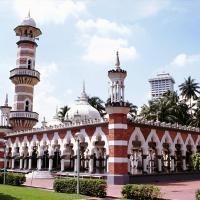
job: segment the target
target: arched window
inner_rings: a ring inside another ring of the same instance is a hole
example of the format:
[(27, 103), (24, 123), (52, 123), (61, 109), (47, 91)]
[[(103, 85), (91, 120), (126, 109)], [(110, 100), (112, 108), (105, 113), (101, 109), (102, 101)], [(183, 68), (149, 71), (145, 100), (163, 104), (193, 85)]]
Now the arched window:
[(30, 30), (30, 36), (32, 39), (33, 35), (32, 30)]
[(32, 62), (29, 58), (28, 63), (28, 69), (31, 69)]
[(25, 30), (24, 33), (25, 36), (27, 36), (27, 30)]
[(29, 111), (29, 102), (30, 101), (26, 100), (25, 105), (25, 110), (26, 112)]

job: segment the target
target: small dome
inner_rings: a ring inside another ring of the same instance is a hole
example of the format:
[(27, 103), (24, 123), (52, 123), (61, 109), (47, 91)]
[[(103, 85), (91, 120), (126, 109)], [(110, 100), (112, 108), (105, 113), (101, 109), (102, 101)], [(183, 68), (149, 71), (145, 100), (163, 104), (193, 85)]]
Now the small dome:
[(69, 120), (73, 122), (87, 120), (100, 120), (101, 118), (100, 113), (93, 107), (88, 103), (88, 97), (85, 91), (85, 87), (83, 87), (83, 93), (82, 91), (81, 95), (73, 106), (71, 106), (70, 110), (66, 113), (65, 118), (66, 121), (70, 121)]
[(29, 12), (27, 17), (22, 21), (21, 25), (25, 25), (24, 26), (26, 25), (36, 27), (36, 23), (34, 19), (30, 17), (30, 12)]

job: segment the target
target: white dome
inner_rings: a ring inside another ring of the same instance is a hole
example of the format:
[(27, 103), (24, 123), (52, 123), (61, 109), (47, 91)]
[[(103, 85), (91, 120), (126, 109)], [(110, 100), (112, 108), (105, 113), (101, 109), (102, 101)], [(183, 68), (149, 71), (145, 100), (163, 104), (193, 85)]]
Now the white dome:
[(66, 113), (65, 118), (66, 121), (70, 121), (69, 120), (73, 122), (75, 121), (90, 120), (100, 120), (101, 118), (100, 113), (93, 107), (88, 103), (88, 97), (86, 93), (85, 94), (85, 90), (83, 87), (83, 91), (82, 93), (80, 98), (79, 96), (79, 98), (73, 106), (71, 106), (70, 110)]
[(21, 25), (26, 25), (36, 27), (36, 23), (34, 19), (30, 17), (30, 12), (29, 12), (27, 17), (22, 21)]

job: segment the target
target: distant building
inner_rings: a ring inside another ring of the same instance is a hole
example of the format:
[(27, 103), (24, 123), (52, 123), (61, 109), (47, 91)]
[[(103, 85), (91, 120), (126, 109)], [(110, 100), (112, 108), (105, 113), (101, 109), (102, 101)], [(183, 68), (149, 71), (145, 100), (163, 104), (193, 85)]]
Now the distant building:
[(169, 90), (172, 91), (174, 90), (174, 84), (175, 82), (172, 76), (168, 73), (159, 73), (161, 74), (157, 74), (156, 77), (149, 79), (149, 82), (151, 86), (151, 97), (154, 98), (160, 98), (163, 94)]

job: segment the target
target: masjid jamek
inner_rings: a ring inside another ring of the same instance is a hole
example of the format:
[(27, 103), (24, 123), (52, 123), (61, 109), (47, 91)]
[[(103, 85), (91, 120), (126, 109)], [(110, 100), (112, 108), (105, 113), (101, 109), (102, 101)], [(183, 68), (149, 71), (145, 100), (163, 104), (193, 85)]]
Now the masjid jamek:
[(88, 97), (84, 88), (78, 101), (66, 114), (66, 120), (62, 123), (56, 116), (50, 123), (43, 122), (41, 128), (33, 128), (38, 120), (38, 113), (33, 111), (33, 95), (34, 87), (40, 80), (40, 74), (35, 68), (36, 39), (41, 35), (41, 31), (36, 25), (35, 21), (29, 15), (14, 30), (19, 39), (17, 43), (17, 55), (16, 68), (10, 71), (10, 78), (15, 87), (14, 106), (10, 107), (6, 98), (5, 105), (1, 106), (0, 143), (0, 168), (4, 168), (4, 157), (5, 159), (5, 168), (16, 170), (36, 170), (42, 172), (77, 172), (77, 147), (78, 149), (77, 134), (79, 138), (80, 148), (80, 171), (89, 174), (106, 174), (108, 183), (119, 184), (128, 182), (130, 177), (137, 174), (145, 174), (168, 173), (185, 171), (191, 169), (190, 155), (196, 152), (200, 152), (200, 128), (188, 127), (175, 124), (156, 122), (141, 120), (130, 121), (126, 118), (129, 111), (129, 105), (124, 99), (124, 94), (125, 90), (124, 81), (127, 75), (126, 71), (121, 69), (118, 54), (116, 63), (114, 69), (108, 70), (108, 76), (111, 82), (110, 91), (110, 102), (106, 104), (107, 120), (101, 118), (99, 112), (88, 103)]

